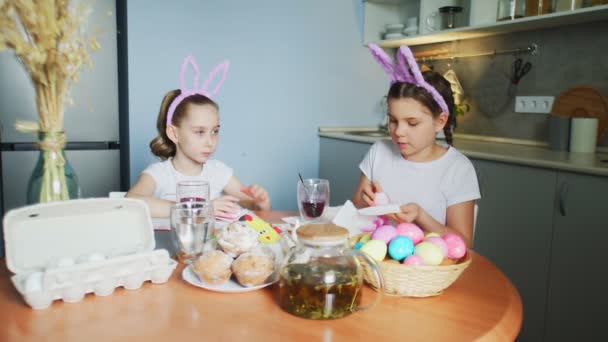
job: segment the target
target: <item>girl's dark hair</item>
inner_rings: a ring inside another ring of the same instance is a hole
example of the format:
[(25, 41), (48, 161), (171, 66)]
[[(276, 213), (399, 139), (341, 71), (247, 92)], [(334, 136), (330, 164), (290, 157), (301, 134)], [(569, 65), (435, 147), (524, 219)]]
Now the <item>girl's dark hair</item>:
[[(455, 105), (450, 83), (445, 78), (435, 71), (425, 71), (422, 74), (426, 82), (437, 90), (438, 93), (442, 96), (446, 103), (449, 111), (448, 115), (448, 119), (444, 128), (444, 132), (447, 144), (452, 145), (453, 141), (452, 131), (456, 126), (456, 119), (454, 109)], [(401, 82), (396, 82), (391, 85), (387, 95), (387, 100), (405, 98), (411, 98), (418, 101), (429, 109), (435, 119), (439, 116), (442, 110), (427, 90), (414, 84)]]
[[(164, 97), (161, 104), (157, 120), (157, 127), (158, 135), (151, 141), (149, 145), (152, 153), (163, 160), (175, 156), (176, 150), (176, 146), (169, 138), (166, 133), (166, 123), (168, 110), (172, 102), (182, 93), (177, 89), (168, 92)], [(179, 127), (182, 121), (187, 115), (187, 107), (192, 104), (199, 105), (211, 105), (219, 111), (219, 106), (207, 96), (200, 94), (194, 94), (183, 99), (175, 110), (172, 119), (172, 124)]]

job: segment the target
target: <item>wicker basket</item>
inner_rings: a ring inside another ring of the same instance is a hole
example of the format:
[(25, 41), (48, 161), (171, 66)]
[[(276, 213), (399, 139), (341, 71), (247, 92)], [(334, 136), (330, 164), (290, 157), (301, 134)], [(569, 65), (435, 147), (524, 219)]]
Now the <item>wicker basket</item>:
[[(438, 295), (455, 281), (470, 264), (472, 260), (471, 253), (467, 252), (466, 256), (456, 264), (450, 265), (426, 266), (418, 266), (404, 265), (399, 263), (380, 261), (378, 265), (382, 274), (384, 282), (384, 291), (387, 295), (415, 297), (425, 297)], [(366, 263), (362, 263), (364, 271), (364, 278), (374, 289), (378, 289), (378, 282), (372, 270)]]

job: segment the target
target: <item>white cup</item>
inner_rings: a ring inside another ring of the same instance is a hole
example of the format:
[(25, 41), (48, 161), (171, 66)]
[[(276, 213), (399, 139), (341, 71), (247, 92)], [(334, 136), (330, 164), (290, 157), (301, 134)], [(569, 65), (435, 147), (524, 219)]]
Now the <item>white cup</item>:
[(597, 139), (598, 119), (596, 118), (573, 118), (571, 122), (570, 141), (569, 147), (571, 152), (590, 153), (594, 153), (595, 151)]

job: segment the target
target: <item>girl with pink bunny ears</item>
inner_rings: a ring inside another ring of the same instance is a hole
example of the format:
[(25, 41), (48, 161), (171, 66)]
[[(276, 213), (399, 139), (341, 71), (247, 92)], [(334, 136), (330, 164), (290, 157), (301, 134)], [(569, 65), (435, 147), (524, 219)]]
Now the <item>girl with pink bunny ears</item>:
[[(219, 107), (211, 98), (222, 88), (230, 63), (225, 61), (217, 65), (199, 87), (199, 70), (194, 57), (188, 55), (183, 62), (180, 75), (180, 89), (171, 90), (163, 97), (157, 121), (158, 136), (150, 142), (151, 152), (162, 160), (147, 167), (142, 173), (134, 186), (128, 191), (127, 196), (144, 200), (149, 206), (153, 217), (168, 217), (171, 205), (175, 204), (177, 182), (185, 180), (201, 180), (208, 181), (210, 185), (210, 195), (216, 217), (230, 219), (237, 219), (242, 207), (254, 210), (271, 210), (271, 200), (266, 190), (258, 185), (243, 186), (234, 175), (232, 168), (218, 160), (210, 158), (217, 148), (220, 127), (219, 120)], [(193, 83), (191, 88), (185, 83), (189, 67), (191, 67)], [(215, 81), (215, 87), (210, 86)]]
[[(452, 146), (452, 130), (455, 124), (454, 103), (450, 83), (434, 71), (421, 72), (409, 48), (405, 45), (399, 48), (394, 62), (379, 46), (371, 44), (368, 49), (390, 78), (391, 84), (387, 94), (388, 126), (391, 139), (378, 141), (371, 148), (359, 166), (362, 173), (351, 202), (360, 208), (387, 202), (399, 205), (400, 211), (389, 217), (398, 222), (413, 222), (424, 230), (441, 234), (458, 233), (470, 247), (473, 233), (474, 205), (480, 194), (475, 170), (468, 158)], [(446, 144), (436, 143), (436, 134), (442, 130), (446, 133)]]

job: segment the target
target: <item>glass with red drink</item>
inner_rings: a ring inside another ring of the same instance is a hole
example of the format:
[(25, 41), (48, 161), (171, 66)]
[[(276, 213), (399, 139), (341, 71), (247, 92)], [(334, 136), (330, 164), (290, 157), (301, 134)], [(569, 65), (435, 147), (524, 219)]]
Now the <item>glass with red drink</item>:
[(326, 208), (329, 206), (330, 192), (329, 181), (325, 179), (304, 179), (298, 182), (297, 195), (299, 210), (301, 218), (305, 221), (310, 221), (321, 217)]
[(210, 187), (209, 182), (205, 181), (193, 180), (186, 181), (182, 181), (178, 182), (176, 192), (176, 203), (191, 202), (205, 202), (210, 200)]

